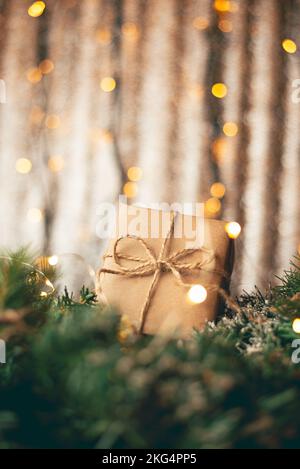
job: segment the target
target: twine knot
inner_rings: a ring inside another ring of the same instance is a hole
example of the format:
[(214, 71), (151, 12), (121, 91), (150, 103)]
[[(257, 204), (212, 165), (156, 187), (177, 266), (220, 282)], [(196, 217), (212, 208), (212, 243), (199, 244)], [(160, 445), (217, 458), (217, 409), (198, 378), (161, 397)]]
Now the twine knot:
[[(194, 271), (204, 270), (204, 266), (210, 263), (215, 259), (215, 255), (213, 251), (204, 247), (188, 249), (182, 249), (168, 256), (166, 252), (168, 244), (173, 234), (176, 215), (172, 212), (171, 217), (171, 224), (168, 232), (162, 244), (158, 257), (157, 258), (151, 249), (142, 238), (128, 234), (128, 235), (120, 237), (115, 241), (112, 254), (105, 254), (104, 259), (108, 257), (113, 258), (117, 268), (106, 268), (104, 267), (99, 270), (98, 275), (105, 273), (120, 275), (127, 277), (143, 277), (153, 275), (144, 304), (141, 309), (139, 320), (138, 332), (142, 334), (146, 317), (160, 274), (168, 271), (173, 274), (178, 284), (185, 287), (190, 287), (194, 283), (185, 283), (182, 276), (185, 273), (191, 273)], [(147, 255), (147, 259), (119, 253), (117, 249), (120, 242), (124, 239), (133, 239), (142, 246)], [(200, 251), (206, 255), (199, 261), (187, 263), (183, 263), (182, 259), (186, 258), (187, 256)], [(136, 265), (126, 266), (122, 265), (122, 259), (135, 262)], [(224, 275), (224, 272), (212, 271)]]

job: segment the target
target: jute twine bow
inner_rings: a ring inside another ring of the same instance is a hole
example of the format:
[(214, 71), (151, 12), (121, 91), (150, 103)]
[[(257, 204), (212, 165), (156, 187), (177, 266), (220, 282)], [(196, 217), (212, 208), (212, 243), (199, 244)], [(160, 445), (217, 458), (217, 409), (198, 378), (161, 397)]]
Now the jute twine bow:
[[(115, 242), (113, 248), (113, 253), (104, 255), (104, 258), (113, 258), (117, 268), (101, 268), (98, 272), (98, 277), (102, 273), (106, 273), (125, 276), (126, 277), (144, 277), (153, 275), (145, 300), (140, 312), (138, 333), (142, 334), (148, 310), (157, 284), (161, 273), (169, 271), (173, 274), (178, 284), (184, 287), (190, 287), (195, 283), (187, 283), (183, 281), (182, 273), (190, 273), (196, 270), (206, 270), (203, 268), (215, 259), (213, 251), (203, 247), (199, 248), (182, 249), (168, 256), (166, 253), (173, 234), (176, 214), (171, 213), (171, 222), (169, 230), (162, 244), (158, 257), (157, 258), (150, 248), (142, 238), (128, 234), (120, 237)], [(136, 257), (124, 254), (119, 254), (117, 250), (119, 243), (125, 238), (133, 239), (137, 241), (144, 249), (147, 254), (148, 260), (140, 257)], [(186, 263), (178, 262), (181, 259), (200, 250), (208, 255), (201, 260), (196, 262)], [(137, 266), (126, 267), (121, 264), (121, 259), (138, 262)], [(209, 270), (209, 272), (217, 273), (226, 277), (226, 272), (214, 270)], [(216, 289), (217, 286), (211, 285), (207, 289)]]

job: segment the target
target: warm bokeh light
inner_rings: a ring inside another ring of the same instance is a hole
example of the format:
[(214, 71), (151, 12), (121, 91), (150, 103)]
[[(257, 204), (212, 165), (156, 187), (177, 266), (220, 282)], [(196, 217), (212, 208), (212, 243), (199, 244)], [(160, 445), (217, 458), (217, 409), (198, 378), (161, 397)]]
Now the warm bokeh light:
[(294, 331), (295, 332), (300, 334), (300, 318), (296, 318), (293, 320), (292, 327)]
[(58, 261), (58, 257), (57, 255), (53, 255), (48, 257), (48, 261), (49, 265), (53, 266), (57, 265)]
[(199, 284), (195, 285), (193, 285), (189, 290), (187, 295), (190, 302), (197, 304), (201, 303), (205, 301), (207, 297), (207, 292), (206, 288)]
[(214, 158), (218, 163), (222, 163), (222, 161), (226, 153), (228, 147), (228, 143), (225, 137), (220, 137), (213, 141), (213, 142), (211, 146), (212, 153)]
[(48, 59), (44, 59), (39, 65), (39, 69), (42, 74), (48, 74), (52, 72), (54, 68), (54, 65), (52, 61)]
[(135, 198), (138, 192), (138, 188), (136, 183), (134, 182), (127, 182), (124, 184), (123, 191), (124, 195), (129, 198)]
[(226, 19), (221, 19), (218, 24), (218, 25), (219, 28), (222, 32), (227, 33), (231, 32), (233, 30), (233, 26), (231, 21)]
[(291, 39), (284, 39), (282, 42), (282, 48), (287, 52), (291, 54), (295, 53), (297, 50), (297, 46), (295, 42)]
[(223, 83), (216, 83), (212, 86), (211, 91), (212, 93), (215, 97), (220, 98), (224, 98), (227, 94), (227, 88), (225, 84)]
[(226, 189), (224, 185), (220, 182), (217, 182), (213, 183), (210, 189), (210, 194), (211, 192), (212, 197), (217, 198), (222, 198), (225, 194)]
[(32, 167), (32, 163), (29, 159), (25, 158), (20, 158), (16, 161), (15, 168), (16, 166), (16, 171), (21, 174), (27, 174), (31, 171)]
[(104, 28), (99, 28), (96, 32), (96, 39), (100, 44), (105, 45), (109, 44), (111, 41), (111, 33), (108, 28), (102, 27)]
[(116, 86), (116, 82), (114, 78), (112, 77), (107, 76), (107, 77), (102, 78), (101, 83), (100, 81), (100, 86), (102, 90), (106, 92), (110, 92), (114, 90)]
[(238, 131), (238, 127), (236, 123), (232, 122), (226, 122), (223, 126), (223, 131), (225, 135), (229, 137), (233, 137), (237, 135)]
[(45, 124), (47, 128), (53, 130), (53, 129), (57, 129), (60, 125), (60, 120), (59, 116), (52, 114), (54, 115), (48, 115), (46, 119)]
[(33, 223), (36, 223), (41, 222), (43, 216), (42, 212), (39, 208), (33, 207), (35, 208), (30, 208), (27, 213), (28, 220)]
[(200, 16), (198, 16), (194, 18), (192, 23), (193, 27), (199, 30), (203, 30), (207, 28), (209, 25), (209, 21), (207, 18)]
[(60, 155), (54, 155), (56, 156), (51, 156), (48, 160), (48, 167), (50, 171), (55, 172), (59, 172), (63, 170), (64, 166), (64, 160), (62, 156)]
[(230, 222), (225, 225), (225, 230), (228, 235), (231, 239), (236, 239), (239, 235), (241, 231), (241, 227), (239, 223), (235, 222)]
[(213, 215), (219, 212), (221, 208), (221, 203), (219, 199), (214, 197), (210, 198), (206, 201), (204, 206), (205, 212), (208, 216)]
[(135, 23), (131, 22), (125, 22), (122, 26), (122, 33), (126, 39), (134, 41), (139, 37), (140, 31), (138, 27)]
[(41, 107), (37, 106), (33, 106), (31, 110), (30, 111), (29, 117), (30, 123), (36, 125), (40, 125), (45, 115), (45, 114)]
[(231, 11), (231, 1), (229, 0), (215, 0), (214, 2), (214, 6), (215, 10), (216, 10), (220, 12), (227, 12)]
[(46, 6), (45, 2), (41, 1), (37, 1), (30, 5), (30, 6), (28, 9), (28, 15), (32, 17), (38, 17), (42, 15), (46, 7)]
[(140, 180), (142, 176), (142, 170), (140, 167), (134, 166), (132, 167), (130, 167), (127, 172), (128, 178), (130, 181), (134, 181), (135, 182)]
[(41, 69), (34, 67), (36, 68), (30, 68), (26, 73), (27, 80), (31, 83), (35, 84), (36, 83), (40, 82), (40, 81), (42, 78), (42, 74), (40, 70)]

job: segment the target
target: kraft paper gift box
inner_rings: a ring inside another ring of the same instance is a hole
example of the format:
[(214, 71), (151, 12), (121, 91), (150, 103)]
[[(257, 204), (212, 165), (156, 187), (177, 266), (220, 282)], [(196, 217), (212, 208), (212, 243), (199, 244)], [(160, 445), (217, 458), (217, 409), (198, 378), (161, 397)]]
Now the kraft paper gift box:
[[(103, 266), (98, 270), (96, 289), (100, 299), (117, 308), (121, 315), (125, 315), (137, 332), (147, 334), (159, 334), (177, 337), (188, 337), (195, 329), (202, 330), (206, 322), (215, 320), (222, 306), (222, 299), (228, 290), (233, 264), (233, 240), (229, 238), (225, 230), (226, 222), (212, 219), (125, 205), (121, 206), (117, 218), (116, 226), (119, 231), (119, 235), (110, 241), (103, 259)], [(189, 239), (185, 233), (193, 234), (194, 239)], [(193, 284), (198, 286), (192, 290)]]

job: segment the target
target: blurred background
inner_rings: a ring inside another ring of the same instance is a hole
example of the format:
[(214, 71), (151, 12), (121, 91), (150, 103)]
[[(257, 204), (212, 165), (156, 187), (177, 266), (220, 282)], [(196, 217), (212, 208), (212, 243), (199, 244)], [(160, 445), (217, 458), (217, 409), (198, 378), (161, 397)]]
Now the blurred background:
[(206, 216), (237, 221), (243, 227), (237, 242), (237, 256), (234, 283), (235, 289), (252, 289), (255, 284), (263, 287), (287, 266), (292, 255), (299, 251), (300, 101), (296, 81), (300, 76), (300, 0), (49, 0), (35, 2), (24, 0), (0, 0), (0, 194), (0, 248), (14, 248), (30, 243), (36, 251), (51, 256), (77, 254), (73, 269), (82, 269), (78, 255), (94, 268), (99, 265), (104, 243), (96, 236), (97, 208), (103, 202), (115, 202), (122, 192), (133, 202), (205, 202)]

